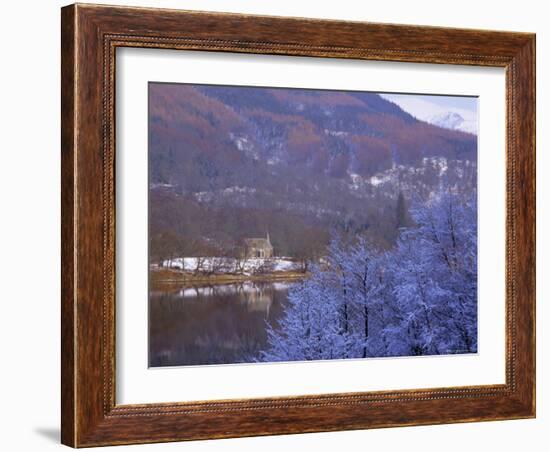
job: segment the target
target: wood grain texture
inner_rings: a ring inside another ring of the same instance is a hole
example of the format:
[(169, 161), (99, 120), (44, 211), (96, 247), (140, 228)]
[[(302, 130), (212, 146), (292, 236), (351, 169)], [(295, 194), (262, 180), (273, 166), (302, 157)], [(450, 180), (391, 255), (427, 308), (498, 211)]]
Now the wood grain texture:
[(74, 238), (74, 188), (75, 128), (75, 92), (74, 88), (75, 78), (75, 66), (74, 51), (75, 47), (74, 12), (73, 8), (62, 9), (61, 50), (61, 67), (62, 75), (61, 90), (62, 94), (61, 103), (62, 118), (61, 145), (61, 217), (62, 236), (61, 245), (62, 266), (61, 277), (62, 302), (61, 337), (61, 373), (62, 407), (63, 419), (61, 433), (61, 439), (64, 444), (75, 444), (75, 433), (74, 429), (76, 389), (74, 383), (75, 369), (74, 352), (75, 326), (74, 317), (76, 313), (74, 302), (74, 252), (76, 244)]
[[(62, 9), (62, 443), (76, 447), (352, 429), (534, 417), (535, 411), (535, 38), (532, 34), (256, 16), (76, 4)], [(119, 406), (115, 402), (115, 180), (114, 99), (116, 48), (123, 46), (308, 56), (505, 67), (506, 71), (507, 138), (506, 299), (506, 384), (502, 385), (202, 402)]]

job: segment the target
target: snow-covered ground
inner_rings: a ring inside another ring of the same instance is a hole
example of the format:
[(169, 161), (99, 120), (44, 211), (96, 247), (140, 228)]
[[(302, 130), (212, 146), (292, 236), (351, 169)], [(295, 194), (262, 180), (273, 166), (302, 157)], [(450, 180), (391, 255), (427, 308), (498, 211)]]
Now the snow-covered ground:
[(195, 272), (195, 271), (208, 273), (227, 274), (240, 274), (249, 275), (261, 273), (284, 272), (300, 270), (302, 266), (300, 262), (285, 257), (265, 258), (248, 258), (238, 259), (226, 257), (183, 257), (166, 260), (162, 262), (162, 267)]

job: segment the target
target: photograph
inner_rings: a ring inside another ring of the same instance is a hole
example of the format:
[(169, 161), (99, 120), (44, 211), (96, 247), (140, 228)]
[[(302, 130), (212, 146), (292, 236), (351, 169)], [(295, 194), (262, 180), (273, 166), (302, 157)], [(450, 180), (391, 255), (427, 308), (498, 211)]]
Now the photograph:
[(343, 90), (148, 82), (148, 324), (148, 367), (190, 366), (474, 354), (478, 352), (478, 100), (476, 96), (355, 91)]

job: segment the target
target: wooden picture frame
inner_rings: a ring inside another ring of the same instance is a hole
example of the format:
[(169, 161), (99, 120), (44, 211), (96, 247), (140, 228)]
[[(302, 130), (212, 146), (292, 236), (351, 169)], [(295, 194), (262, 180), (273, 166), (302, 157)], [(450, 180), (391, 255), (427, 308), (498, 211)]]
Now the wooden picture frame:
[[(62, 380), (62, 443), (77, 447), (340, 430), (526, 418), (535, 417), (535, 34), (273, 17), (75, 4), (62, 8)], [(506, 383), (501, 385), (461, 387), (200, 402), (181, 402), (141, 405), (116, 405), (115, 400), (115, 109), (115, 50), (119, 47), (138, 47), (303, 56), (502, 67), (506, 69)]]

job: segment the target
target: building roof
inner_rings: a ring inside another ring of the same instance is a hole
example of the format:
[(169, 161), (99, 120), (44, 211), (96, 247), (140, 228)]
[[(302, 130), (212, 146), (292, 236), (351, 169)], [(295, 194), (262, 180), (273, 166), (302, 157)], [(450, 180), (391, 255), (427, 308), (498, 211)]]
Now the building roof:
[(265, 238), (249, 238), (244, 240), (244, 241), (247, 246), (254, 247), (263, 248), (268, 247), (272, 247), (272, 246), (269, 240)]

